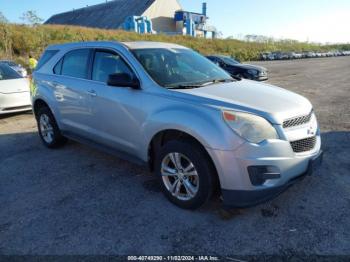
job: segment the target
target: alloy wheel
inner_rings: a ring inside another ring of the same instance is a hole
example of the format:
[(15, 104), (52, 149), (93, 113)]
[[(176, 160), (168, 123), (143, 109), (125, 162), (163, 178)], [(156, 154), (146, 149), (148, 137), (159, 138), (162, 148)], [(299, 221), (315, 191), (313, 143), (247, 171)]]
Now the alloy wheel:
[(45, 142), (49, 144), (53, 142), (54, 138), (54, 132), (53, 127), (50, 122), (50, 118), (45, 114), (42, 114), (40, 117), (39, 123), (41, 135)]
[(199, 186), (199, 178), (198, 173), (194, 165), (190, 159), (184, 155), (176, 152), (173, 152), (166, 155), (163, 159), (161, 165), (161, 170), (162, 180), (167, 190), (175, 197), (180, 200), (184, 201), (188, 201), (194, 198), (198, 192)]

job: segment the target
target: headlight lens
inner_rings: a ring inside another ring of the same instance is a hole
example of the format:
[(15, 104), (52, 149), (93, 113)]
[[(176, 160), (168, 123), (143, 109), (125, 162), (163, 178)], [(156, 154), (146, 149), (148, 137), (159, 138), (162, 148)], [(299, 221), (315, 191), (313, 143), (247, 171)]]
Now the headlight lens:
[(259, 72), (258, 71), (253, 69), (249, 69), (248, 72), (249, 74), (254, 75), (258, 75)]
[(267, 139), (278, 139), (278, 135), (274, 127), (265, 119), (256, 115), (246, 113), (230, 111), (223, 111), (223, 117), (225, 121), (229, 126), (233, 130), (240, 136), (250, 142), (255, 143), (259, 143)]

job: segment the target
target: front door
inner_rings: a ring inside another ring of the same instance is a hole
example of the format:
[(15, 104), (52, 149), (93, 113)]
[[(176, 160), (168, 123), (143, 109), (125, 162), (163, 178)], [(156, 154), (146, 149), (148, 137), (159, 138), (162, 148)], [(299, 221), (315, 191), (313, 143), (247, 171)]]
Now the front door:
[(126, 73), (132, 76), (135, 76), (133, 71), (123, 59), (120, 55), (113, 51), (107, 50), (96, 50), (94, 55), (91, 78), (94, 83), (94, 91), (97, 95), (93, 98), (92, 109), (92, 121), (91, 125), (96, 127), (95, 134), (98, 141), (104, 144), (133, 155), (137, 153), (137, 149), (140, 139), (142, 119), (145, 117), (143, 113), (142, 102), (143, 91), (125, 87), (107, 86), (108, 75), (116, 73)]

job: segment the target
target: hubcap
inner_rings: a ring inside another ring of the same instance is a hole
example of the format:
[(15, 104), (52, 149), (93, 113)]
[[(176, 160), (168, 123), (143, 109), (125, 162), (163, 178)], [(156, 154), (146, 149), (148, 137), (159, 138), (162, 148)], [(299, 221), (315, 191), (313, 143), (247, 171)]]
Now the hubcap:
[(175, 153), (170, 153), (164, 157), (161, 167), (161, 173), (163, 182), (167, 189), (172, 195), (178, 199), (183, 201), (187, 201), (193, 199), (197, 193), (199, 188), (199, 177), (196, 169), (194, 165), (189, 158), (182, 154), (174, 152)]
[(40, 124), (40, 131), (43, 138), (45, 142), (49, 144), (52, 143), (52, 142), (54, 138), (54, 134), (52, 125), (50, 124), (50, 120), (48, 116), (46, 114), (42, 114), (40, 117), (39, 126)]

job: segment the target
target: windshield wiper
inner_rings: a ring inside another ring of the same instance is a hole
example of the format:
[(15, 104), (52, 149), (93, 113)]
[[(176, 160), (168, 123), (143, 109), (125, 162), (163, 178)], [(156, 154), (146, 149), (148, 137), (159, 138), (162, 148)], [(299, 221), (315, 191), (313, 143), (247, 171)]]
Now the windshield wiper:
[(190, 84), (180, 84), (178, 85), (170, 86), (166, 86), (167, 89), (186, 89), (197, 88), (202, 87), (202, 85)]
[(230, 76), (237, 81), (241, 81), (242, 79), (242, 77), (235, 75)]
[(216, 79), (211, 82), (213, 83), (224, 83), (237, 81), (234, 79)]
[(232, 78), (231, 79), (227, 79), (227, 78), (225, 79), (215, 79), (203, 82), (200, 85), (201, 87), (210, 85), (220, 83), (226, 83), (236, 81), (236, 80)]
[(172, 86), (168, 86), (165, 88), (172, 89), (185, 89), (198, 88), (206, 86), (213, 84), (220, 83), (224, 83), (236, 81), (235, 79), (212, 79), (214, 80), (205, 81), (196, 83), (182, 84)]

